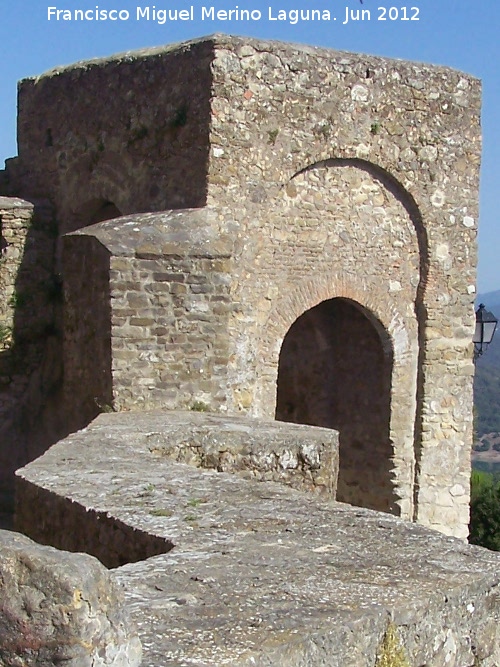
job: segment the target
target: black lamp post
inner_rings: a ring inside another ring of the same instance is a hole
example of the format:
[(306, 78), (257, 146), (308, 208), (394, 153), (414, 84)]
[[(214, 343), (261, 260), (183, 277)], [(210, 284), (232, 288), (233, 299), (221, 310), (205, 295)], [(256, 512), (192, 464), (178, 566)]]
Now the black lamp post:
[(480, 304), (476, 313), (476, 326), (473, 338), (474, 346), (474, 362), (484, 353), (491, 342), (495, 333), (498, 321), (492, 313), (486, 310), (484, 304)]

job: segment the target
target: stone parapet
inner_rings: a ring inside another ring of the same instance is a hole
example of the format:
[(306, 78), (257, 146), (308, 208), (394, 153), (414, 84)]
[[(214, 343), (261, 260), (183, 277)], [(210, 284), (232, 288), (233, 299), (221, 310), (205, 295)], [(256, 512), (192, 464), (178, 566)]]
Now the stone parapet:
[[(42, 542), (50, 542), (61, 548), (83, 550), (93, 553), (106, 562), (116, 564), (144, 557), (145, 552), (168, 550), (165, 545), (153, 543), (137, 534), (132, 541), (123, 538), (124, 525), (130, 525), (121, 489), (126, 477), (132, 496), (140, 498), (140, 504), (149, 507), (145, 517), (161, 516), (162, 502), (168, 498), (169, 488), (162, 479), (172, 462), (187, 463), (195, 467), (236, 474), (240, 477), (261, 481), (275, 481), (298, 489), (309, 490), (335, 499), (338, 470), (338, 434), (333, 430), (301, 425), (192, 412), (159, 412), (102, 414), (87, 428), (69, 436), (55, 445), (41, 457), (17, 472), (16, 528)], [(80, 490), (95, 491), (93, 508), (71, 493), (76, 465), (82, 472)], [(73, 531), (71, 524), (77, 506), (67, 505), (69, 499), (86, 507), (88, 514), (79, 512), (79, 531)], [(115, 521), (118, 527), (101, 531), (100, 526), (111, 523)], [(192, 502), (193, 512), (204, 500), (196, 497)], [(54, 525), (63, 526), (55, 543)], [(112, 466), (107, 464), (111, 452), (117, 457)], [(89, 460), (93, 461), (92, 471), (87, 468)], [(109, 501), (114, 498), (117, 503), (110, 507)], [(156, 470), (158, 474), (151, 478), (151, 470)]]
[[(134, 530), (168, 541), (172, 549), (146, 560), (126, 564), (110, 573), (124, 588), (129, 610), (138, 627), (143, 649), (143, 664), (153, 667), (173, 666), (296, 667), (374, 667), (396, 658), (409, 667), (448, 665), (494, 667), (500, 663), (500, 556), (392, 516), (339, 503), (272, 482), (264, 482), (172, 461), (182, 453), (198, 462), (199, 452), (228, 451), (229, 434), (238, 442), (258, 436), (264, 449), (275, 428), (285, 437), (289, 426), (238, 420), (225, 425), (223, 418), (204, 415), (180, 415), (170, 421), (176, 441), (182, 438), (183, 446), (165, 457), (169, 436), (168, 417), (157, 414), (142, 418), (134, 414), (102, 415), (93, 426), (57, 444), (40, 459), (18, 472), (20, 487), (20, 527), (32, 534), (43, 529), (45, 541), (57, 542), (63, 535), (76, 537), (82, 528), (82, 508), (87, 508), (87, 521), (100, 523), (96, 508)], [(41, 501), (23, 508), (25, 484), (38, 488)], [(101, 546), (113, 541), (114, 526), (103, 524), (99, 538)], [(292, 427), (291, 440), (302, 430), (306, 441), (313, 444), (308, 434), (323, 430)], [(60, 498), (61, 504), (50, 507), (49, 497)]]

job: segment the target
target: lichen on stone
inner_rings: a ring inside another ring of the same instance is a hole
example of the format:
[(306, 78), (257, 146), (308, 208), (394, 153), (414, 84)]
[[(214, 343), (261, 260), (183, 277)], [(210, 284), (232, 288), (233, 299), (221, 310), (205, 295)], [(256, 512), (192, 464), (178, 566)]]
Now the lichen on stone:
[(389, 623), (389, 624), (379, 648), (378, 655), (375, 667), (411, 667), (411, 665), (402, 646), (398, 631), (394, 623)]

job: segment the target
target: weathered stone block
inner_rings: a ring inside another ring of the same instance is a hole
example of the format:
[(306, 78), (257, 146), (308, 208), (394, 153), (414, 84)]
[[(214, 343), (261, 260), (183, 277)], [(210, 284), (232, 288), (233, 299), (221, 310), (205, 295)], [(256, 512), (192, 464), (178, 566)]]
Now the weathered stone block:
[(0, 664), (4, 667), (49, 667), (63, 663), (69, 667), (135, 667), (141, 664), (141, 644), (124, 605), (123, 593), (100, 562), (86, 554), (72, 554), (37, 544), (23, 535), (0, 530)]

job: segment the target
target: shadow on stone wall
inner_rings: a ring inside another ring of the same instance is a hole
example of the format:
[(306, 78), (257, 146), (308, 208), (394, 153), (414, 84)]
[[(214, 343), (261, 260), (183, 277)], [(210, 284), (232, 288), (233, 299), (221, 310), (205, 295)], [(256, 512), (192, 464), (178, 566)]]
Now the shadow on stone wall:
[(0, 520), (5, 527), (9, 527), (13, 505), (14, 471), (35, 458), (68, 432), (61, 409), (63, 368), (62, 363), (62, 294), (61, 285), (54, 271), (54, 258), (57, 230), (51, 205), (45, 201), (33, 202), (34, 208), (21, 251), (13, 293), (8, 302), (13, 311), (12, 332), (0, 355)]
[[(210, 153), (211, 105), (213, 82), (214, 40), (207, 40), (193, 43), (181, 50), (161, 50), (145, 51), (126, 58), (119, 57), (97, 61), (89, 68), (64, 68), (54, 76), (49, 75), (23, 81), (19, 88), (18, 136), (19, 158), (9, 163), (10, 177), (16, 184), (16, 194), (25, 198), (48, 196), (55, 204), (60, 233), (64, 234), (100, 220), (117, 217), (117, 211), (125, 215), (140, 212), (203, 207), (207, 200), (207, 176)], [(97, 218), (88, 203), (99, 202), (115, 206), (114, 213)]]
[(64, 361), (64, 404), (65, 422), (71, 432), (87, 426), (101, 411), (113, 411), (113, 391), (111, 345), (111, 324), (112, 320), (110, 286), (110, 253), (95, 237), (82, 235), (68, 235), (62, 238), (62, 266), (64, 278), (64, 341), (63, 345)]

